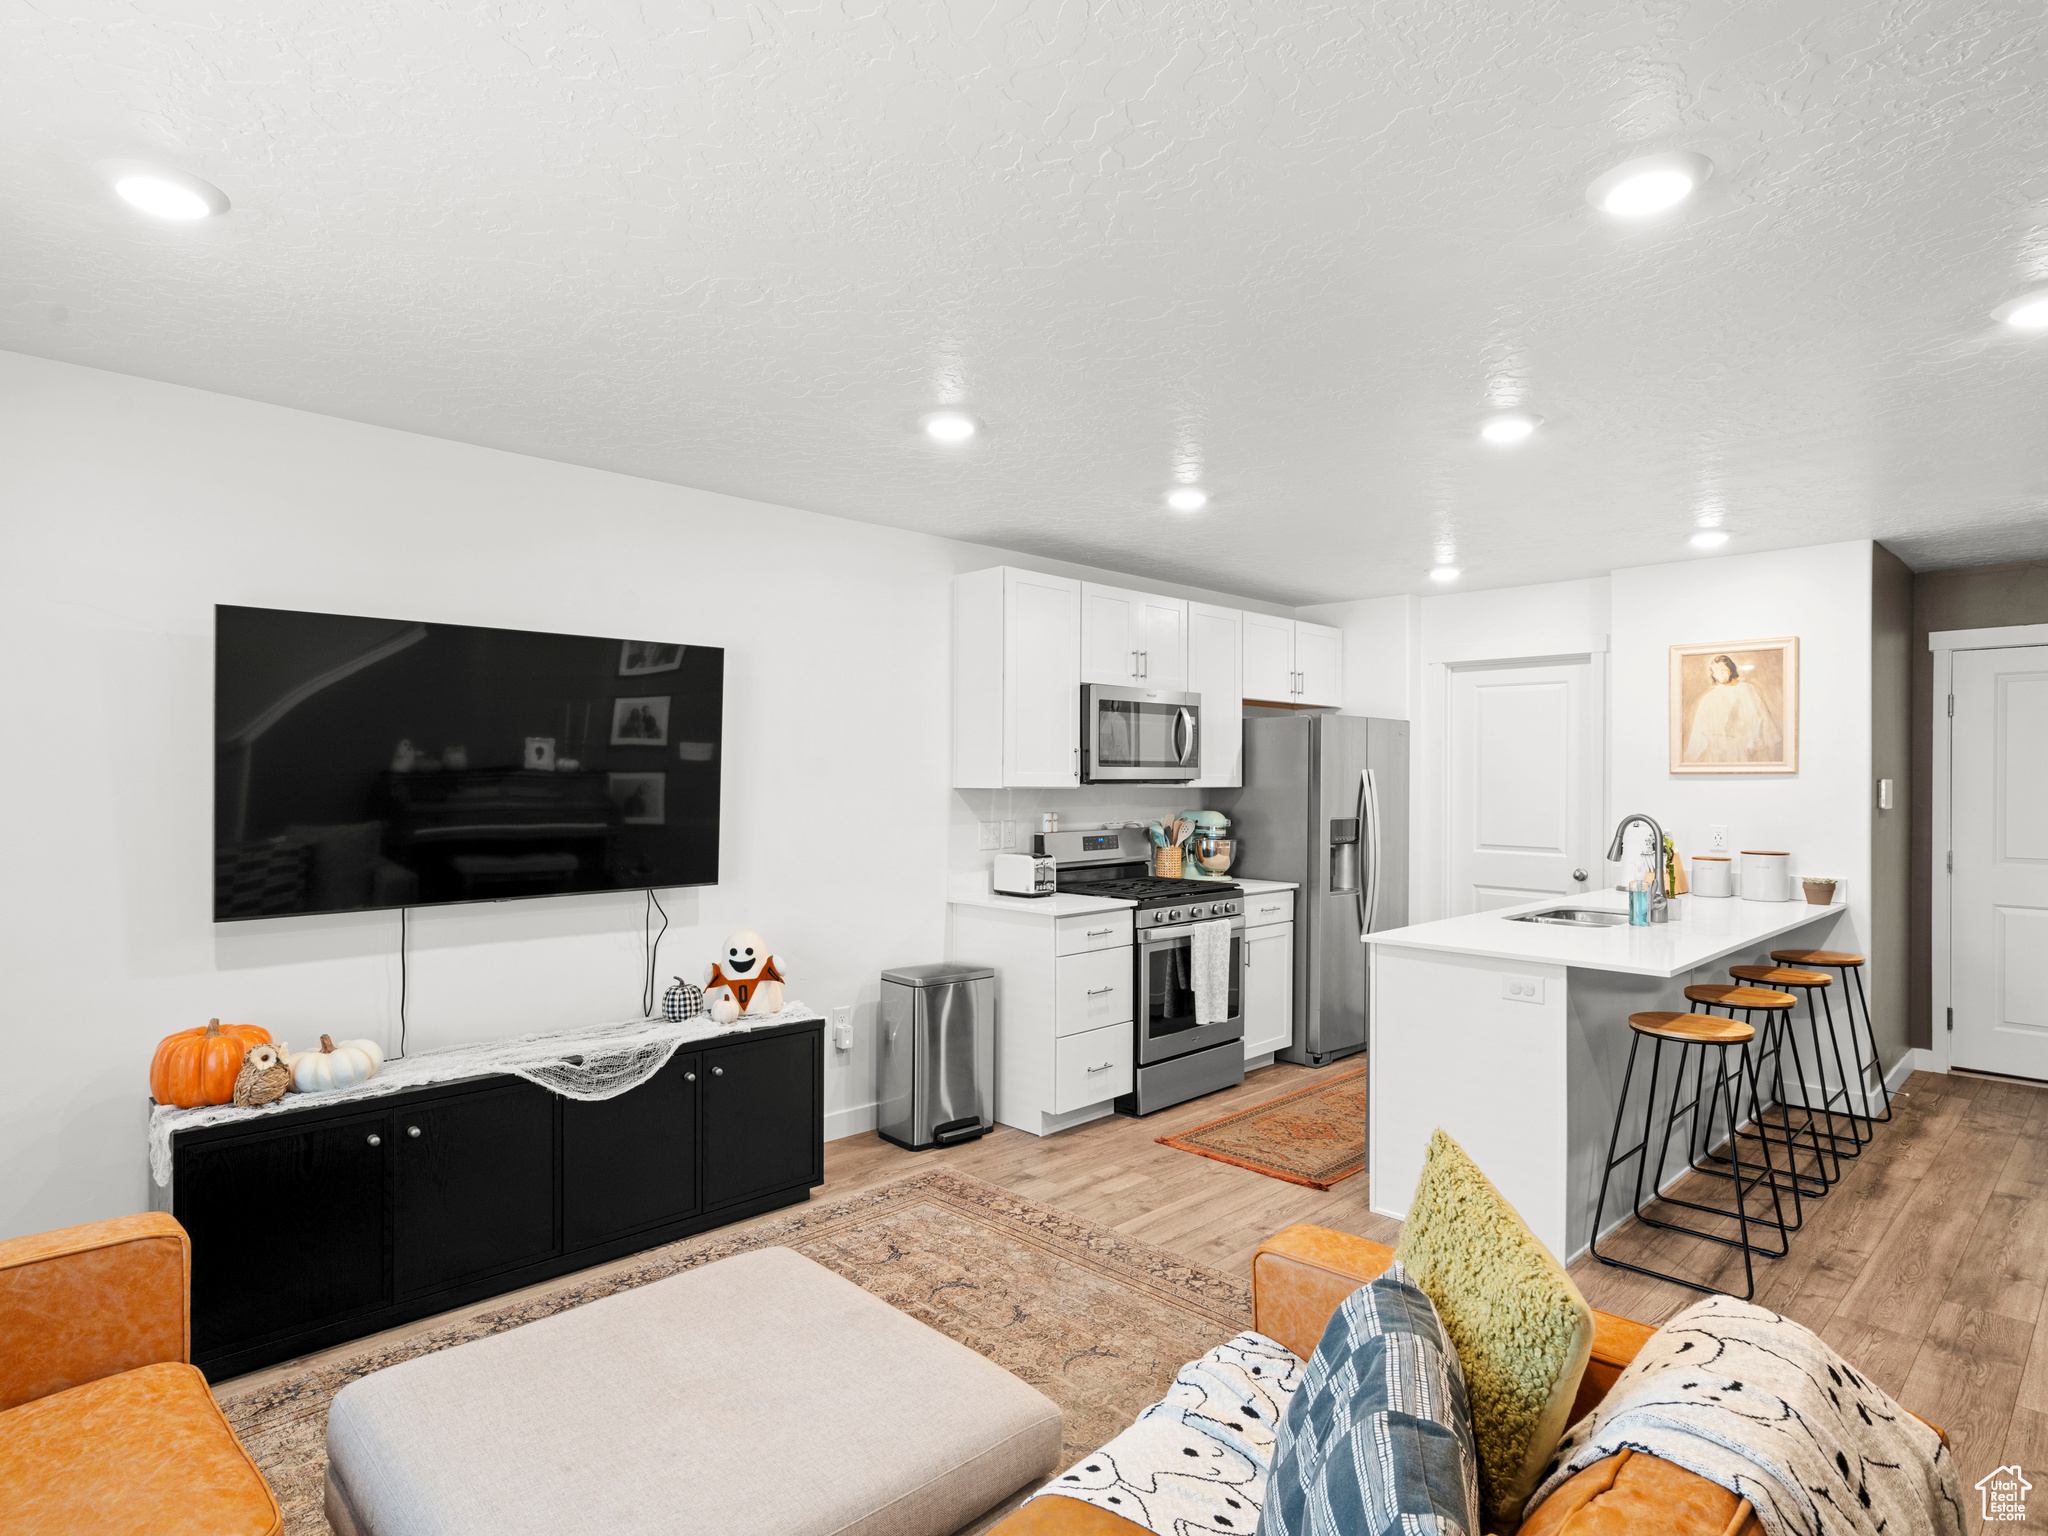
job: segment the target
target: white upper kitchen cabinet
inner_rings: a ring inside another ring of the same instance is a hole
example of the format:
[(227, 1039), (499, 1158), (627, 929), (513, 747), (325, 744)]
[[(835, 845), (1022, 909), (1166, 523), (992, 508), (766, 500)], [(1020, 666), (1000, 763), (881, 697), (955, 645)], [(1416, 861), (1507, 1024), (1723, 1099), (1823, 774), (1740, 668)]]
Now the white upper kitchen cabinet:
[(1252, 702), (1309, 707), (1340, 707), (1342, 702), (1342, 635), (1337, 628), (1247, 612), (1243, 616), (1243, 698)]
[(1187, 634), (1189, 603), (1183, 600), (1090, 583), (1081, 586), (1081, 682), (1187, 692)]
[(954, 787), (961, 788), (1078, 786), (1082, 608), (1081, 582), (1005, 566), (959, 575), (954, 583), (952, 709)]
[(1295, 702), (1294, 677), (1295, 621), (1249, 612), (1242, 614), (1242, 699), (1284, 704)]
[(1200, 695), (1201, 739), (1199, 745), (1202, 776), (1192, 781), (1192, 787), (1237, 787), (1241, 785), (1242, 749), (1242, 634), (1244, 615), (1240, 611), (1192, 602), (1188, 604), (1187, 691)]
[(1342, 705), (1342, 632), (1337, 628), (1298, 621), (1295, 625), (1295, 668), (1297, 683), (1296, 703), (1307, 706), (1336, 708)]

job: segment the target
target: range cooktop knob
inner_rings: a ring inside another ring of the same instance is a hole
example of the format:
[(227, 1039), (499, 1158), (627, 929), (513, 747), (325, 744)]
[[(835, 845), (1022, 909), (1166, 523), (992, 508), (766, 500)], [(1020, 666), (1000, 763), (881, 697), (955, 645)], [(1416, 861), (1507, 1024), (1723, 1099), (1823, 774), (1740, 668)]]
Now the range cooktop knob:
[(1176, 908), (1170, 910), (1167, 914), (1168, 921), (1174, 921), (1179, 919), (1181, 915), (1180, 910)]

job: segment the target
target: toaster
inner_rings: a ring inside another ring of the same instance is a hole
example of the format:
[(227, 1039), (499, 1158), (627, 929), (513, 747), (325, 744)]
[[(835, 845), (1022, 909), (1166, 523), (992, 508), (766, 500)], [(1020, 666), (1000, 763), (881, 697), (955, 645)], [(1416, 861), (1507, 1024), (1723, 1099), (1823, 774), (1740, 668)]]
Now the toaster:
[(1049, 896), (1055, 893), (1056, 860), (1047, 856), (1019, 854), (999, 854), (993, 862), (992, 887), (995, 893), (1029, 897)]

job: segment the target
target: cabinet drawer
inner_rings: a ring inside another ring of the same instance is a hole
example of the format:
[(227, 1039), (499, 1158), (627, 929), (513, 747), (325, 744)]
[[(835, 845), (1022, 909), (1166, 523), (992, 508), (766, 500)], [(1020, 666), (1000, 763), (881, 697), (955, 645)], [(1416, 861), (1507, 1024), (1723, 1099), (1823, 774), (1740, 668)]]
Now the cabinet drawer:
[(1292, 921), (1295, 891), (1282, 890), (1258, 895), (1248, 895), (1245, 899), (1245, 919), (1247, 928)]
[(1056, 920), (1056, 954), (1064, 956), (1129, 945), (1133, 939), (1133, 917), (1127, 909), (1081, 916), (1063, 917)]
[(1055, 1041), (1054, 1113), (1066, 1113), (1133, 1091), (1134, 1025), (1123, 1023), (1060, 1038)]
[(1055, 1035), (1063, 1037), (1119, 1023), (1127, 1024), (1133, 1019), (1134, 961), (1129, 947), (1061, 957), (1057, 962), (1055, 993)]

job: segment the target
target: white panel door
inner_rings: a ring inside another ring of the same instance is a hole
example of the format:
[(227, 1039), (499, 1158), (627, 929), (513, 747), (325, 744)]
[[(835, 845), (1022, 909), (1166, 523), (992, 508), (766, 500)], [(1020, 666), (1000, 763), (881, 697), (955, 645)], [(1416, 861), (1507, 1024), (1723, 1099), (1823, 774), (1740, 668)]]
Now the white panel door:
[(1138, 600), (1138, 642), (1140, 687), (1178, 692), (1187, 690), (1189, 605), (1186, 600), (1141, 594)]
[(1342, 631), (1336, 628), (1298, 621), (1295, 635), (1296, 703), (1334, 708), (1342, 705)]
[(1011, 786), (1060, 787), (1079, 783), (1079, 684), (1081, 632), (1081, 584), (1073, 580), (1010, 568), (1005, 571), (1004, 698), (1004, 783)]
[(1243, 616), (1243, 699), (1285, 704), (1294, 702), (1295, 642), (1296, 622), (1246, 611)]
[(1285, 922), (1245, 930), (1243, 947), (1245, 965), (1242, 1002), (1244, 1034), (1243, 1053), (1248, 1058), (1287, 1048), (1293, 1044), (1293, 923)]
[(1601, 870), (1598, 823), (1601, 809), (1600, 708), (1590, 661), (1456, 670), (1450, 674), (1447, 900), (1452, 916), (1523, 903), (1550, 894), (1584, 893)]
[(1192, 782), (1194, 787), (1237, 787), (1241, 785), (1242, 752), (1242, 681), (1241, 666), (1242, 614), (1237, 610), (1191, 602), (1188, 608), (1188, 661), (1186, 691), (1200, 695), (1201, 740), (1199, 747), (1202, 775)]
[(1134, 686), (1138, 679), (1138, 654), (1141, 644), (1143, 594), (1087, 582), (1081, 586), (1081, 682)]
[(2048, 647), (2017, 647), (1954, 653), (1951, 757), (1953, 870), (1951, 924), (1953, 1034), (1950, 1046), (1952, 1065), (2048, 1081)]

